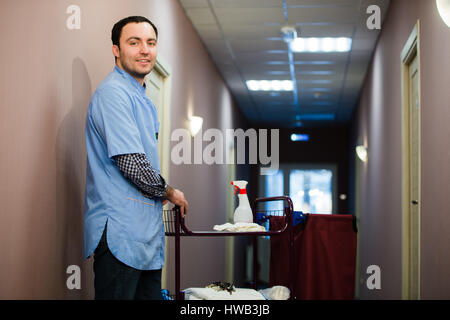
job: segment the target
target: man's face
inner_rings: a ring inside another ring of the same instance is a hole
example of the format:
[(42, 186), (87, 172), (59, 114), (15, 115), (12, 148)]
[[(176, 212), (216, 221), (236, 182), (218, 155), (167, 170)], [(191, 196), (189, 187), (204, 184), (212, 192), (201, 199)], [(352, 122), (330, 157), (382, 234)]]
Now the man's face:
[(113, 53), (117, 59), (117, 65), (128, 73), (141, 83), (146, 75), (152, 70), (156, 61), (157, 51), (157, 41), (155, 32), (153, 28), (149, 23), (144, 22), (142, 23), (129, 23), (123, 27), (120, 39), (120, 48), (113, 44)]

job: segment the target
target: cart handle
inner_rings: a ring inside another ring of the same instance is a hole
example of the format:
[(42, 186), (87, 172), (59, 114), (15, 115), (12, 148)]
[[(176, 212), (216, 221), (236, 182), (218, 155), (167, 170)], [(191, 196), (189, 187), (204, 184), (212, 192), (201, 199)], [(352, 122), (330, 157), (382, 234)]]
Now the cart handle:
[(287, 201), (289, 207), (288, 214), (289, 219), (293, 211), (293, 203), (290, 197), (286, 196), (275, 196), (277, 197), (258, 198), (254, 200), (253, 210), (254, 218), (256, 218), (256, 213), (257, 203), (262, 202), (279, 201), (283, 200)]

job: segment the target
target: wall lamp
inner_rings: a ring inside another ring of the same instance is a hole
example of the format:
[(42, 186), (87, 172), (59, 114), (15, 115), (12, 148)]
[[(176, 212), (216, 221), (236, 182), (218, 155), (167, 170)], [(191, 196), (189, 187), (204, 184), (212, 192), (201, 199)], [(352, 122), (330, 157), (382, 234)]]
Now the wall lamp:
[(450, 26), (450, 0), (436, 0), (436, 4), (438, 9), (438, 11), (442, 19), (446, 24), (449, 28)]
[(190, 132), (193, 138), (200, 130), (201, 130), (203, 122), (203, 118), (201, 117), (196, 116), (192, 116), (191, 115), (189, 125), (190, 123)]
[(367, 149), (366, 147), (362, 145), (358, 145), (356, 148), (356, 153), (359, 159), (364, 162), (367, 162), (368, 158), (368, 154)]

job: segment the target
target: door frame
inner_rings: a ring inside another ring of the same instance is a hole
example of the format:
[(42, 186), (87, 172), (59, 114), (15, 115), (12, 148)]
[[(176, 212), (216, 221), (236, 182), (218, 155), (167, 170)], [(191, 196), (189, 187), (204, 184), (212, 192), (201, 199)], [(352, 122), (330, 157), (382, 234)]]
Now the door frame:
[[(420, 20), (418, 20), (404, 46), (400, 56), (401, 60), (402, 129), (402, 299), (420, 299), (420, 238), (421, 202), (420, 196), (421, 192), (420, 183), (421, 179), (420, 175), (421, 169), (421, 133), (419, 136), (418, 148), (419, 186), (418, 213), (416, 217), (412, 217), (410, 213), (410, 205), (411, 201), (410, 196), (410, 149), (409, 145), (410, 141), (410, 94), (409, 65), (417, 55), (418, 71), (419, 118), (418, 129), (420, 134), (421, 131), (420, 119), (421, 105), (420, 38)], [(418, 226), (416, 232), (411, 232), (411, 224)], [(414, 264), (416, 271), (414, 275), (411, 268)]]
[[(159, 53), (153, 69), (157, 71), (163, 78), (163, 82), (162, 86), (163, 94), (159, 117), (161, 118), (159, 140), (161, 144), (160, 163), (160, 172), (168, 184), (170, 180), (170, 149), (171, 121), (171, 83), (172, 79), (171, 74), (171, 68), (167, 61), (166, 61)], [(162, 277), (161, 282), (162, 288), (167, 288), (168, 260), (167, 262), (168, 254), (168, 240), (166, 236), (165, 247), (165, 262), (162, 271)]]
[[(355, 215), (357, 227), (357, 244), (356, 257), (355, 280), (355, 289), (354, 298), (359, 300), (360, 296), (360, 285), (364, 283), (364, 280), (361, 276), (361, 268), (360, 264), (361, 260), (361, 232), (362, 202), (363, 204), (362, 197), (363, 193), (360, 188), (365, 184), (362, 179), (366, 176), (364, 172), (366, 167), (364, 162), (360, 159), (356, 152), (354, 152), (355, 174)], [(360, 145), (363, 143), (359, 143), (356, 145)]]
[(162, 108), (160, 108), (161, 115), (160, 116), (161, 120), (160, 127), (161, 135), (165, 139), (160, 140), (162, 145), (160, 157), (161, 161), (161, 173), (164, 178), (169, 182), (170, 164), (170, 139), (171, 121), (170, 123), (171, 115), (170, 99), (171, 97), (171, 67), (159, 53), (158, 57), (154, 67), (155, 70), (162, 75), (163, 79), (163, 94)]

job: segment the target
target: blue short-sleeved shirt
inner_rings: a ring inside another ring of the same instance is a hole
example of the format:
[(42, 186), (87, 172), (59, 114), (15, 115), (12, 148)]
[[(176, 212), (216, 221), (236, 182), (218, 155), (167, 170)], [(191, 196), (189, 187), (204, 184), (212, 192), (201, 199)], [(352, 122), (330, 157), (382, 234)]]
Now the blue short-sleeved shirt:
[(86, 136), (87, 164), (84, 212), (83, 247), (84, 257), (88, 258), (96, 248), (107, 223), (107, 241), (109, 249), (117, 259), (134, 268), (141, 270), (150, 270), (161, 269), (164, 264), (164, 227), (162, 217), (162, 198), (148, 199), (128, 180), (122, 174), (112, 157), (119, 154), (145, 153), (155, 171), (160, 171), (157, 143), (157, 134), (159, 130), (157, 111), (145, 93), (145, 88), (129, 74), (116, 66), (97, 88), (91, 100), (87, 115), (85, 132)]

